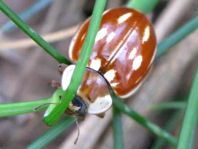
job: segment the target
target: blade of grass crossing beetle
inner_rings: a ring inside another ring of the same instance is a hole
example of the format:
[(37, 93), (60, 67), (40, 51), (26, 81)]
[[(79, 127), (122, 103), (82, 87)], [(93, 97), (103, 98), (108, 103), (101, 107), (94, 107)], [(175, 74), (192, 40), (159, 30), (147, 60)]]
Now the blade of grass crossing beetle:
[(92, 47), (93, 47), (96, 35), (99, 28), (100, 23), (102, 16), (103, 11), (106, 4), (106, 0), (97, 0), (95, 4), (93, 13), (87, 35), (83, 44), (82, 50), (80, 54), (80, 57), (75, 68), (71, 79), (70, 84), (67, 90), (63, 93), (61, 103), (53, 108), (53, 110), (44, 117), (44, 122), (48, 125), (52, 125), (58, 121), (61, 117), (63, 114), (65, 110), (69, 105), (70, 101), (71, 102), (75, 96), (77, 90), (82, 80), (82, 77), (84, 73), (88, 60), (90, 56)]

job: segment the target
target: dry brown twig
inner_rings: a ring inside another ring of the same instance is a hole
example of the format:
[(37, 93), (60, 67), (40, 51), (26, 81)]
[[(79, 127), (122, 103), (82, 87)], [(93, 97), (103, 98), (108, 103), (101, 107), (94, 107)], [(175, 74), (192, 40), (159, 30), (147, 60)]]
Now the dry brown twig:
[[(4, 42), (4, 40), (0, 42), (0, 51), (2, 51), (6, 49), (22, 49), (26, 48), (26, 49), (34, 46), (38, 46), (37, 45), (34, 41), (31, 40), (33, 39), (26, 38), (25, 39), (21, 39), (16, 41), (17, 40), (13, 41), (9, 41), (5, 40)], [(70, 37), (75, 33), (78, 28), (78, 25), (77, 25), (61, 30), (51, 33), (48, 33), (44, 35), (41, 36), (47, 41), (50, 42), (54, 42), (62, 40)]]
[(166, 8), (159, 17), (155, 24), (155, 29), (158, 34), (157, 33), (157, 37), (158, 41), (160, 41), (166, 37), (175, 27), (182, 18), (186, 15), (186, 11), (189, 10), (189, 9), (192, 4), (192, 2), (195, 0), (182, 0), (182, 3), (181, 0), (173, 0), (172, 2), (171, 0)]

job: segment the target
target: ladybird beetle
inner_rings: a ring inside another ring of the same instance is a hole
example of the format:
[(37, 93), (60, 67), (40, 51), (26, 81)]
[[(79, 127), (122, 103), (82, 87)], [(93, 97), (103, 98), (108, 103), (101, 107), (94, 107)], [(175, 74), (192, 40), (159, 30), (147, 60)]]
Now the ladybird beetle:
[[(109, 85), (117, 95), (123, 99), (131, 96), (137, 89), (140, 86), (147, 75), (150, 69), (156, 53), (156, 38), (153, 26), (146, 17), (145, 15), (133, 9), (121, 7), (122, 8), (115, 8), (107, 10), (103, 15), (99, 30), (97, 33), (92, 51), (82, 83), (77, 92), (77, 98), (74, 99), (69, 108), (72, 112), (80, 114), (90, 113), (91, 114), (101, 114), (108, 110), (112, 104), (112, 100), (108, 88)], [(79, 57), (81, 49), (87, 33), (90, 19), (87, 19), (82, 25), (73, 38), (69, 48), (69, 57), (73, 63), (76, 63)], [(69, 84), (75, 65), (69, 65), (64, 71), (62, 77), (62, 87), (65, 91)]]

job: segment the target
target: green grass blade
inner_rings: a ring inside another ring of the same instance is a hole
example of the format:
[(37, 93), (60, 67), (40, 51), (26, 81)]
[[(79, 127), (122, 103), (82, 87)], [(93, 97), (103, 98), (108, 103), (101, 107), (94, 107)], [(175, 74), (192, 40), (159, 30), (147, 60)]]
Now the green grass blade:
[[(164, 130), (169, 131), (170, 132), (174, 130), (176, 125), (178, 121), (178, 117), (180, 113), (181, 112), (177, 112), (172, 115), (171, 116), (167, 123), (166, 124)], [(162, 140), (164, 139), (158, 138), (157, 139), (152, 146), (152, 148), (150, 149), (161, 149), (165, 146), (163, 145), (166, 145), (166, 141)]]
[(152, 105), (151, 108), (151, 109), (156, 110), (184, 110), (185, 109), (187, 104), (185, 103), (187, 102), (183, 102), (179, 101), (177, 102), (171, 101), (173, 102), (164, 102)]
[(126, 6), (130, 8), (133, 8), (138, 10), (144, 13), (148, 13), (152, 12), (152, 11), (155, 7), (159, 1), (160, 0), (130, 0), (127, 4)]
[(31, 144), (26, 148), (28, 149), (40, 149), (44, 147), (57, 137), (57, 136), (61, 134), (74, 123), (75, 119), (70, 117), (66, 117), (65, 119), (61, 121), (57, 124), (51, 128), (41, 136), (37, 139)]
[[(42, 110), (46, 109), (48, 105), (48, 103), (51, 101), (47, 98), (45, 99), (41, 99), (33, 101), (22, 102), (8, 103), (0, 104), (0, 117), (5, 117), (14, 116), (16, 115), (29, 113), (33, 112), (38, 112), (38, 110)], [(35, 108), (40, 107), (38, 106), (42, 106), (42, 109), (41, 108), (36, 111), (35, 110)]]
[(58, 50), (53, 47), (47, 42), (37, 33), (29, 26), (12, 10), (1, 0), (0, 1), (0, 10), (16, 24), (21, 30), (25, 33), (41, 47), (50, 55), (60, 63), (72, 64), (71, 63), (71, 62), (67, 60), (64, 56), (59, 53)]
[(52, 110), (52, 112), (45, 116), (44, 119), (45, 123), (48, 125), (52, 125), (59, 120), (62, 115), (69, 104), (75, 96), (77, 90), (82, 80), (82, 77), (83, 75), (92, 50), (93, 44), (94, 46), (95, 37), (99, 28), (100, 23), (102, 16), (103, 11), (106, 4), (106, 0), (97, 0), (94, 7), (93, 14), (91, 18), (90, 24), (87, 35), (84, 42), (81, 53), (80, 52), (80, 57), (77, 63), (73, 74), (71, 80), (71, 82), (67, 90), (63, 95), (63, 99), (61, 103)]
[(193, 18), (180, 28), (168, 37), (158, 44), (157, 57), (161, 56), (163, 54), (170, 48), (176, 44), (188, 35), (198, 28), (198, 16), (197, 16)]
[(113, 132), (114, 145), (114, 149), (124, 149), (123, 135), (122, 126), (121, 113), (119, 109), (117, 109), (114, 105), (113, 108), (113, 118), (112, 122)]
[(115, 93), (111, 91), (111, 97), (112, 95), (114, 105), (122, 112), (127, 115), (133, 119), (139, 124), (145, 128), (146, 128), (152, 132), (152, 133), (161, 138), (165, 140), (171, 144), (175, 146), (176, 146), (177, 140), (176, 138), (171, 135), (167, 132), (163, 130), (153, 123), (142, 116), (138, 113), (133, 110), (123, 103), (121, 99), (115, 95)]
[(57, 89), (53, 94), (51, 97), (39, 99), (37, 100), (24, 102), (6, 103), (4, 103), (0, 104), (0, 117), (4, 117), (13, 116), (21, 114), (29, 113), (33, 112), (37, 112), (46, 109), (49, 105), (49, 107), (54, 106), (58, 104), (59, 104), (59, 95), (63, 93), (62, 89)]
[(179, 139), (177, 149), (191, 149), (192, 147), (193, 141), (193, 137), (197, 122), (198, 116), (198, 68), (193, 83), (190, 94), (188, 101), (187, 107), (186, 109), (184, 118), (182, 128), (181, 130)]

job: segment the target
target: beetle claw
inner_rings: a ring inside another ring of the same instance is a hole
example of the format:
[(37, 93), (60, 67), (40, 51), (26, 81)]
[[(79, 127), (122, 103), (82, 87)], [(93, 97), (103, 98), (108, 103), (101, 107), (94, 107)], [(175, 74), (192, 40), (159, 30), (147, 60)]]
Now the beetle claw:
[(57, 88), (61, 87), (61, 85), (58, 81), (54, 80), (53, 80), (51, 81), (50, 82), (50, 86), (53, 88)]
[(106, 113), (101, 113), (96, 115), (100, 118), (104, 118), (105, 114)]

